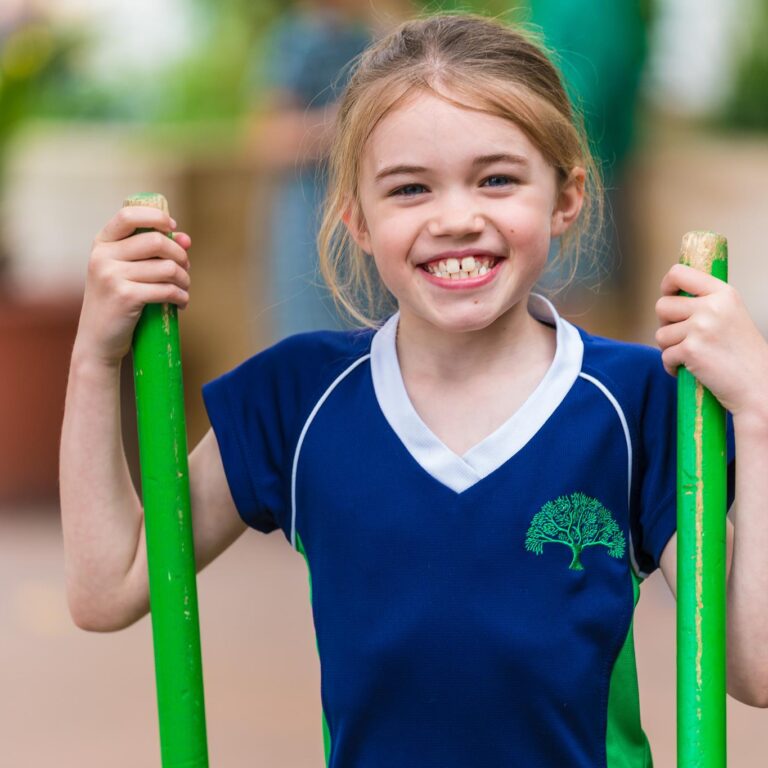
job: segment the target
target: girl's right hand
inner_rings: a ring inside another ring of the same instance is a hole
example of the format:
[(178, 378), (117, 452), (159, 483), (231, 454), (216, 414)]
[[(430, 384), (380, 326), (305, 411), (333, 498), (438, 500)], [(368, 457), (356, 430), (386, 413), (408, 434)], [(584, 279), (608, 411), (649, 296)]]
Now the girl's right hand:
[[(130, 348), (134, 329), (144, 306), (149, 303), (172, 303), (183, 309), (188, 305), (190, 283), (188, 249), (191, 244), (190, 236), (181, 232), (174, 232), (176, 224), (168, 215), (159, 209), (141, 206), (123, 207), (95, 237), (89, 261), (83, 304), (75, 347), (83, 354), (109, 365), (118, 365)], [(133, 235), (139, 228), (158, 230)], [(165, 232), (173, 232), (172, 238), (167, 236)]]

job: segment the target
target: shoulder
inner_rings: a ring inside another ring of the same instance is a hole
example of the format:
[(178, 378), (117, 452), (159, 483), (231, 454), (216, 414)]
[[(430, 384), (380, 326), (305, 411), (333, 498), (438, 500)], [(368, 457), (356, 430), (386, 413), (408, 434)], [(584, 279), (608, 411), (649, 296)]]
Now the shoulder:
[(316, 380), (320, 384), (332, 379), (351, 365), (369, 355), (372, 341), (375, 331), (370, 329), (345, 331), (324, 331), (304, 333), (290, 336), (247, 361), (245, 366), (259, 358), (261, 364), (289, 378), (299, 376)]
[(299, 38), (302, 32), (305, 32), (309, 25), (309, 19), (307, 15), (294, 9), (286, 12), (273, 21), (269, 27), (268, 34), (273, 38), (282, 41), (291, 38)]
[(649, 409), (656, 410), (662, 407), (666, 410), (675, 405), (676, 379), (668, 374), (663, 366), (660, 350), (647, 345), (616, 340), (591, 334), (579, 329), (584, 346), (582, 370), (583, 377), (600, 383), (613, 395), (623, 409), (640, 422), (647, 417)]
[(202, 394), (205, 407), (220, 444), (237, 444), (244, 455), (251, 457), (266, 451), (275, 465), (283, 465), (297, 444), (302, 427), (327, 392), (356, 368), (362, 368), (369, 357), (373, 331), (352, 331), (348, 332), (317, 332), (292, 336), (244, 361), (240, 365), (203, 385)]
[[(302, 59), (311, 48), (316, 36), (316, 26), (309, 15), (294, 10), (286, 13), (273, 22), (269, 28), (265, 42), (268, 65), (274, 67), (276, 61), (282, 65), (286, 62), (293, 62)], [(261, 50), (256, 54), (261, 57), (265, 52)]]
[(328, 14), (299, 9), (289, 11), (274, 22), (271, 28), (271, 38), (282, 43), (288, 43), (307, 50), (342, 41), (351, 41), (359, 47), (371, 42), (371, 35), (363, 24), (343, 19), (332, 13)]
[(622, 341), (590, 334), (579, 328), (584, 347), (583, 370), (588, 373), (603, 374), (621, 384), (629, 384), (634, 388), (653, 380), (674, 382), (674, 378), (667, 374), (663, 366), (660, 349), (639, 343)]
[(320, 366), (332, 368), (343, 365), (369, 353), (375, 329), (356, 329), (347, 331), (318, 331), (296, 334), (288, 337), (259, 353), (250, 359), (262, 358), (274, 365), (292, 367)]
[(278, 375), (292, 376), (298, 373), (304, 376), (310, 371), (321, 378), (343, 368), (369, 353), (375, 330), (363, 329), (346, 331), (320, 331), (303, 333), (290, 336), (246, 359), (226, 375), (243, 377), (258, 372), (269, 372)]
[(374, 331), (366, 329), (346, 331), (323, 331), (298, 334), (287, 338), (247, 359), (230, 371), (204, 386), (204, 390), (223, 386), (235, 397), (246, 399), (270, 397), (282, 402), (290, 401), (299, 407), (325, 389), (348, 368), (366, 359), (369, 354)]

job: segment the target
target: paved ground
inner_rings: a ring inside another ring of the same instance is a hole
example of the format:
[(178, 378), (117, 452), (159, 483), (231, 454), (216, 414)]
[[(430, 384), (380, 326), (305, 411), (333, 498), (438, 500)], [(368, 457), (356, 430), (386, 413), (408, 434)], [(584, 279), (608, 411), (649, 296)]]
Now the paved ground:
[[(85, 633), (72, 626), (65, 606), (60, 528), (54, 510), (0, 510), (0, 765), (15, 768), (130, 768), (159, 766), (150, 627), (147, 619), (122, 633), (102, 635)], [(302, 559), (292, 553), (278, 533), (267, 537), (249, 533), (199, 577), (208, 724), (211, 764), (217, 768), (319, 768), (322, 764), (318, 667), (308, 602), (306, 573)], [(643, 716), (658, 768), (674, 766), (674, 604), (661, 577), (655, 575), (644, 585), (636, 625)], [(768, 746), (768, 712), (749, 708), (729, 700), (729, 768), (751, 768), (765, 765)]]

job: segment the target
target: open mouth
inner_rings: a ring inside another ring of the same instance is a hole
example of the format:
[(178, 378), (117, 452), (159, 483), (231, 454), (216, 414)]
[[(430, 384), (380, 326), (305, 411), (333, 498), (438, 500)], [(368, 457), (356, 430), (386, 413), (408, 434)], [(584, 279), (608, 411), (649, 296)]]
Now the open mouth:
[(460, 259), (452, 258), (431, 261), (420, 266), (426, 271), (435, 277), (453, 280), (459, 280), (482, 276), (490, 272), (500, 259), (492, 256), (467, 256)]

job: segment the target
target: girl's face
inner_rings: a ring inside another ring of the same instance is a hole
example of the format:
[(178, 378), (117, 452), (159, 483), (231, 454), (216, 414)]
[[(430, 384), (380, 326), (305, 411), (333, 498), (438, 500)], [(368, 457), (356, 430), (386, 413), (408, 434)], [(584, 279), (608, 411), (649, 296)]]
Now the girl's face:
[(555, 171), (517, 124), (499, 117), (455, 106), (431, 94), (421, 93), (387, 115), (375, 129), (364, 148), (359, 185), (361, 210), (356, 217), (349, 212), (343, 217), (357, 243), (373, 257), (383, 281), (398, 301), (402, 323), (422, 322), (444, 331), (474, 331), (486, 328), (515, 308), (525, 311), (527, 295), (545, 267), (551, 238), (562, 234), (577, 217), (583, 198), (583, 170), (575, 169), (568, 184), (558, 186)]

